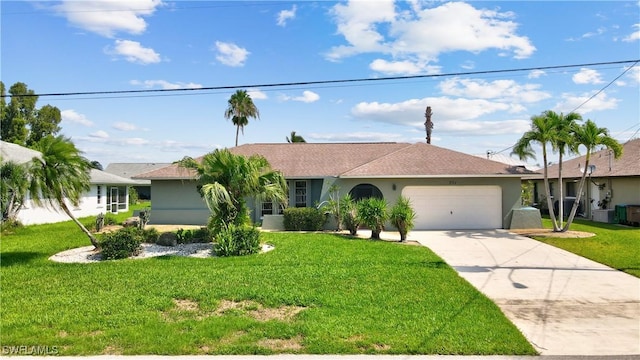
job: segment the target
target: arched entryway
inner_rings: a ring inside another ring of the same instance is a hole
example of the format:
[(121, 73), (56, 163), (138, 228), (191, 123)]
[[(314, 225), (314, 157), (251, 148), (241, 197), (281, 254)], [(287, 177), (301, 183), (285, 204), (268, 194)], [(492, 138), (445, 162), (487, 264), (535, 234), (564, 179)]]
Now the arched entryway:
[(370, 184), (359, 184), (351, 189), (349, 194), (355, 203), (359, 200), (373, 197), (382, 199), (383, 195), (379, 188), (374, 185)]

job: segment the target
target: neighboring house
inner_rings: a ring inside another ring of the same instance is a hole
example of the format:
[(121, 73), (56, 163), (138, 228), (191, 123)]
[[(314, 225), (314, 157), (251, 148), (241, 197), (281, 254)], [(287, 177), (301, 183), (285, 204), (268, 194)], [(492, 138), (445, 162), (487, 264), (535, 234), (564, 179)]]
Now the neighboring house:
[[(392, 206), (401, 194), (410, 198), (417, 213), (416, 229), (474, 229), (509, 228), (512, 209), (520, 207), (521, 177), (527, 171), (520, 167), (514, 167), (497, 162), (423, 143), (412, 144), (406, 143), (285, 143), (279, 144), (248, 144), (229, 149), (233, 153), (247, 156), (259, 154), (265, 157), (274, 169), (281, 171), (287, 180), (289, 193), (289, 206), (298, 207), (318, 206), (329, 199), (331, 185), (338, 185), (341, 197), (349, 192), (354, 199), (373, 196), (384, 197)], [(153, 197), (151, 222), (157, 224), (206, 224), (210, 213), (200, 196), (192, 173), (174, 164), (136, 177), (152, 181)], [(252, 221), (259, 222), (265, 215), (281, 213), (281, 207), (270, 202), (258, 202), (250, 201)]]
[[(128, 211), (128, 186), (132, 185), (135, 181), (92, 168), (90, 175), (90, 190), (84, 194), (77, 207), (68, 202), (69, 207), (77, 218), (110, 212), (115, 213)], [(60, 209), (52, 209), (46, 206), (36, 206), (28, 196), (16, 219), (25, 225), (49, 223), (70, 220), (68, 216)], [(12, 161), (21, 164), (29, 162), (35, 157), (41, 157), (40, 152), (7, 142), (1, 142), (0, 147), (3, 162)]]
[(129, 178), (132, 182), (133, 186), (136, 190), (140, 200), (151, 200), (151, 183), (149, 180), (137, 179), (131, 179), (134, 176), (156, 170), (170, 165), (170, 163), (111, 163), (106, 167), (105, 172), (117, 175), (124, 178)]
[(476, 154), (475, 156), (481, 157), (513, 166), (521, 166), (530, 171), (533, 172), (540, 170), (540, 167), (536, 165), (532, 165), (522, 160), (516, 159), (510, 156), (502, 154), (490, 152), (485, 153), (487, 154)]
[[(612, 152), (606, 149), (595, 152), (591, 155), (588, 173), (581, 198), (581, 203), (583, 211), (580, 215), (588, 219), (593, 219), (595, 215), (601, 216), (599, 210), (604, 209), (615, 209), (615, 205), (640, 205), (640, 139), (634, 139), (623, 144), (623, 154), (620, 159), (615, 159)], [(566, 203), (571, 205), (576, 196), (580, 179), (585, 166), (585, 155), (563, 162), (563, 189)], [(542, 173), (531, 176), (526, 176), (522, 179), (534, 181), (534, 202), (540, 203), (542, 207), (546, 206), (545, 192)], [(558, 194), (558, 164), (548, 167), (548, 177), (550, 181), (551, 196), (555, 198)], [(611, 214), (608, 214), (608, 221), (611, 221)], [(595, 220), (606, 222), (603, 218)], [(569, 214), (569, 208), (564, 214)]]

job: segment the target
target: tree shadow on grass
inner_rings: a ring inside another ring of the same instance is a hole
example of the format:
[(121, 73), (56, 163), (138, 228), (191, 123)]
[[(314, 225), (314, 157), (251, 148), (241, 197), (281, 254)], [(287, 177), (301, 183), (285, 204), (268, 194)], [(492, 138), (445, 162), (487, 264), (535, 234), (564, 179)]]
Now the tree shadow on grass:
[(33, 261), (33, 260), (42, 256), (42, 253), (32, 252), (7, 252), (5, 253), (0, 253), (0, 267), (7, 267), (16, 265), (29, 263)]

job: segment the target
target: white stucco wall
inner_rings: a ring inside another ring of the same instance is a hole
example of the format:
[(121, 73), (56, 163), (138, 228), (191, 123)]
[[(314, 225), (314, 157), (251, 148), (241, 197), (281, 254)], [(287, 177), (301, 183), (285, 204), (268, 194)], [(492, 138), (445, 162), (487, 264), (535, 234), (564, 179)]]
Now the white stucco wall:
[[(32, 200), (27, 199), (23, 207), (18, 214), (18, 220), (25, 225), (52, 223), (71, 220), (61, 209), (57, 209), (35, 205)], [(75, 206), (68, 202), (66, 203), (76, 218), (92, 216), (107, 212), (106, 207), (107, 196), (106, 198), (107, 185), (100, 185), (102, 194), (100, 204), (97, 200), (97, 185), (91, 185), (90, 190), (82, 198), (79, 205)], [(119, 209), (119, 213), (128, 211), (128, 195), (127, 193), (126, 209)]]

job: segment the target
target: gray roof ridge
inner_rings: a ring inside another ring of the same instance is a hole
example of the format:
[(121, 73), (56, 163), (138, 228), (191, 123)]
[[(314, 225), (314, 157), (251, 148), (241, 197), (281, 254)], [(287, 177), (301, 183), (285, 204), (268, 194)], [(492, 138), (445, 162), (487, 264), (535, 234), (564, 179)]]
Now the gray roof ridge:
[(399, 149), (394, 150), (390, 152), (366, 162), (347, 170), (337, 175), (339, 177), (345, 174), (364, 166), (380, 160), (384, 158), (411, 147), (415, 146), (417, 144), (405, 143), (400, 143), (394, 142), (392, 143), (383, 143), (386, 144), (406, 144), (406, 145)]

